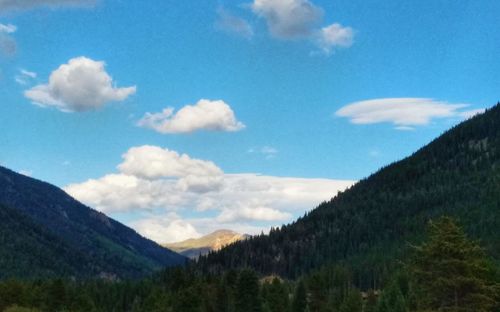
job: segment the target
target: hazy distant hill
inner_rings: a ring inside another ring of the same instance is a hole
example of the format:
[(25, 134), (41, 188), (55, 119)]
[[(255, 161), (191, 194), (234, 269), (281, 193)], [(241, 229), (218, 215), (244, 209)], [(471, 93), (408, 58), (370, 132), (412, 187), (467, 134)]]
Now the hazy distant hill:
[(203, 271), (219, 272), (230, 268), (251, 267), (265, 274), (277, 273), (283, 276), (294, 277), (327, 263), (341, 261), (354, 268), (354, 280), (366, 287), (375, 287), (387, 274), (398, 258), (402, 257), (408, 242), (420, 239), (428, 219), (445, 214), (457, 217), (471, 236), (480, 239), (490, 254), (500, 261), (500, 103), (486, 112), (456, 126), (409, 157), (386, 167), (358, 183), (329, 201), (322, 203), (317, 208), (295, 222), (276, 230), (272, 230), (269, 236), (258, 236), (232, 245), (216, 253), (200, 258), (198, 266)]
[(85, 206), (74, 199), (57, 187), (14, 172), (0, 166), (0, 279), (11, 276), (24, 277), (32, 277), (60, 275), (81, 277), (94, 276), (119, 277), (140, 277), (162, 267), (185, 263), (185, 258), (141, 236), (131, 229), (99, 212)]
[(219, 230), (212, 233), (202, 237), (195, 239), (189, 239), (184, 241), (168, 244), (164, 246), (179, 253), (187, 257), (192, 258), (196, 258), (202, 255), (208, 254), (211, 251), (215, 251), (219, 250), (223, 247), (238, 241), (243, 240), (249, 237), (249, 236), (245, 234), (241, 234), (230, 230)]

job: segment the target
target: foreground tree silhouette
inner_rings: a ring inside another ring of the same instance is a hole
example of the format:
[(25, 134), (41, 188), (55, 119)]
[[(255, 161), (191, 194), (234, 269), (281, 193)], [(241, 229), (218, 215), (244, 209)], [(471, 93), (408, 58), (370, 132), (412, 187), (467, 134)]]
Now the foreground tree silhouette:
[(262, 302), (260, 296), (259, 282), (257, 274), (251, 270), (242, 270), (239, 275), (236, 288), (235, 309), (236, 312), (262, 312)]
[(485, 254), (482, 248), (474, 242), (468, 239), (462, 229), (455, 224), (454, 220), (448, 217), (443, 217), (434, 222), (430, 222), (428, 227), (429, 237), (428, 241), (419, 246), (415, 246), (415, 255), (409, 267), (414, 279), (414, 285), (418, 300), (419, 308), (423, 310), (459, 312), (464, 311), (485, 312), (493, 310), (498, 298), (498, 286), (493, 279), (494, 275), (491, 271)]

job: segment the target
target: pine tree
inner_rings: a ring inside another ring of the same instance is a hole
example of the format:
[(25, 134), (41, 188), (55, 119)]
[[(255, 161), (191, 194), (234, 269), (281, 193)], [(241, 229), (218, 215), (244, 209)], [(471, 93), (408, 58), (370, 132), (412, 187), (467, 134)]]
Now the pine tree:
[(289, 312), (289, 305), (288, 294), (287, 290), (282, 282), (278, 278), (274, 278), (272, 282), (269, 284), (266, 283), (263, 288), (263, 293), (265, 289), (265, 297), (263, 296), (266, 302), (268, 308), (270, 312)]
[(260, 297), (259, 288), (259, 283), (258, 278), (255, 272), (251, 270), (242, 270), (239, 275), (236, 288), (235, 309), (236, 312), (262, 312), (262, 305)]
[(292, 307), (292, 312), (305, 312), (307, 307), (307, 295), (305, 285), (303, 281), (304, 280), (300, 280), (297, 285), (293, 298)]
[(362, 312), (363, 308), (363, 302), (361, 294), (357, 289), (351, 289), (347, 297), (341, 305), (339, 310), (341, 311), (339, 312)]
[(393, 281), (384, 289), (378, 302), (377, 308), (377, 312), (403, 312), (407, 311), (406, 306), (405, 299), (397, 281)]
[(415, 255), (410, 265), (418, 298), (419, 308), (441, 311), (450, 311), (457, 312), (464, 311), (486, 312), (491, 311), (498, 297), (498, 285), (493, 280), (486, 256), (482, 248), (476, 243), (468, 239), (462, 229), (455, 224), (454, 220), (448, 217), (443, 217), (435, 222), (430, 222), (428, 227), (429, 237), (422, 245), (415, 247)]

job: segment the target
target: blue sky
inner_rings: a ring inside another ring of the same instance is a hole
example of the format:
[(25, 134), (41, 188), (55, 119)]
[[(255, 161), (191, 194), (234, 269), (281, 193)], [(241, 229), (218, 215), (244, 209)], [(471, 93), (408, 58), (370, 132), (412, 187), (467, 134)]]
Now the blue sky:
[[(466, 117), (497, 102), (500, 79), (499, 1), (485, 1), (373, 1), (332, 0), (162, 1), (155, 2), (98, 0), (0, 1), (0, 164), (58, 185), (86, 203), (113, 216), (158, 241), (171, 241), (207, 233), (221, 226), (241, 231), (254, 232), (292, 220), (350, 183), (370, 174), (380, 167), (408, 155)], [(74, 69), (76, 85), (64, 80)], [(160, 165), (148, 168), (156, 160)]]

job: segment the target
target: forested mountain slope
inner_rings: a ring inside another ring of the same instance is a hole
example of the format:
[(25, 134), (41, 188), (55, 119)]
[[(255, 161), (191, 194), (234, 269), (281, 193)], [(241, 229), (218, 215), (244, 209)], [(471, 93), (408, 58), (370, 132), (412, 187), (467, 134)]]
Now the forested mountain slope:
[(71, 276), (82, 277), (98, 276), (115, 277), (140, 277), (162, 267), (185, 263), (185, 258), (141, 236), (131, 229), (99, 212), (85, 206), (72, 198), (59, 188), (0, 167), (0, 278), (9, 277)]
[(294, 277), (329, 262), (343, 262), (352, 267), (355, 281), (363, 287), (374, 287), (385, 278), (396, 262), (403, 257), (409, 241), (418, 241), (429, 219), (442, 215), (455, 216), (464, 226), (469, 235), (481, 241), (491, 255), (500, 261), (500, 103), (496, 106), (456, 126), (409, 157), (385, 167), (329, 201), (321, 204), (315, 209), (293, 223), (271, 231), (269, 235), (258, 236), (229, 246), (199, 259), (196, 267), (203, 271), (216, 272), (239, 267), (251, 267), (264, 274), (276, 273), (288, 277)]

